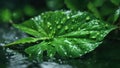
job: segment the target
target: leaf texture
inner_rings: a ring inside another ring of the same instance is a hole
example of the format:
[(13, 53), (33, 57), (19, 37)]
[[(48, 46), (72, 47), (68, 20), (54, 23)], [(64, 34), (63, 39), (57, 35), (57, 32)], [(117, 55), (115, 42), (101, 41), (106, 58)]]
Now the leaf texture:
[[(50, 57), (50, 58), (55, 56), (55, 54), (56, 54), (62, 57), (66, 57), (75, 58), (83, 55), (92, 51), (101, 44), (105, 36), (111, 31), (117, 27), (109, 24), (96, 18), (92, 15), (86, 12), (74, 11), (51, 11), (43, 13), (42, 14), (31, 19), (21, 24), (17, 24), (14, 26), (29, 34), (33, 36), (37, 39), (29, 40), (27, 41), (31, 42), (35, 42), (38, 40), (43, 40), (40, 43), (30, 47), (26, 48), (25, 52), (31, 56), (31, 57), (42, 58), (44, 53), (47, 52), (46, 55), (46, 56)], [(17, 44), (21, 43), (21, 40), (20, 42), (13, 43), (13, 44)], [(44, 39), (39, 39), (39, 38), (43, 38)], [(25, 42), (26, 41), (22, 41), (23, 42)]]

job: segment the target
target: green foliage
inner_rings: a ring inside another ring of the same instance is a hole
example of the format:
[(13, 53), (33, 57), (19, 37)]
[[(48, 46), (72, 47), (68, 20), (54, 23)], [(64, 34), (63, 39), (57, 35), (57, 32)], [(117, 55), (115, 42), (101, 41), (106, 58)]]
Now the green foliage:
[[(0, 9), (1, 7), (0, 12), (1, 12), (0, 14), (0, 18), (1, 22), (9, 22), (9, 20), (13, 20), (15, 22), (20, 22), (34, 16), (39, 14), (44, 11), (51, 10), (66, 9), (74, 10), (87, 11), (93, 13), (96, 17), (106, 21), (110, 23), (113, 23), (114, 19), (113, 21), (114, 16), (113, 16), (115, 12), (118, 8), (120, 5), (120, 0), (38, 0), (34, 1), (32, 0), (28, 1), (24, 0), (17, 1), (11, 0), (9, 1), (5, 0), (1, 0), (0, 3)], [(7, 12), (6, 10), (7, 8)], [(2, 5), (3, 4), (5, 5)]]
[[(31, 43), (33, 42), (40, 41), (38, 44), (31, 46), (25, 49), (25, 52), (31, 57), (35, 57), (39, 59), (40, 59), (45, 56), (43, 55), (50, 57), (50, 58), (56, 56), (54, 55), (58, 55), (62, 57), (66, 57), (75, 58), (83, 55), (95, 49), (100, 44), (101, 44), (105, 36), (112, 30), (116, 28), (115, 26), (108, 24), (100, 20), (99, 20), (92, 15), (86, 12), (74, 11), (51, 11), (43, 13), (42, 14), (27, 21), (21, 24), (14, 24), (14, 28), (15, 27), (33, 36), (34, 37), (31, 37), (19, 40), (9, 44), (6, 46), (9, 46), (17, 44)], [(47, 54), (44, 54), (45, 53)]]
[(67, 7), (73, 10), (85, 10), (86, 8), (87, 3), (88, 5), (88, 1), (86, 0), (82, 1), (84, 0), (64, 0)]
[(64, 7), (64, 0), (46, 0), (46, 4), (48, 8), (52, 10), (56, 10), (60, 9)]
[(119, 9), (117, 9), (114, 15), (114, 17), (113, 20), (114, 18), (113, 23), (117, 21), (120, 16), (120, 6)]
[[(41, 7), (45, 5), (44, 2), (44, 0), (39, 0), (41, 1), (35, 0), (37, 1), (29, 0), (30, 1), (23, 0), (19, 0), (17, 1), (13, 0), (7, 1), (9, 0), (0, 0), (0, 20), (1, 22), (0, 23), (8, 23), (12, 21), (17, 23), (23, 21), (32, 17), (39, 14), (39, 12), (40, 14), (42, 10), (43, 11), (47, 8), (45, 7)], [(36, 5), (39, 4), (38, 6)]]
[(29, 5), (26, 5), (24, 8), (24, 13), (28, 16), (33, 16), (37, 13), (35, 9), (33, 9), (35, 8)]
[[(114, 21), (112, 20), (110, 22), (109, 17), (110, 19), (112, 18), (110, 18), (112, 14), (113, 16), (115, 12), (120, 5), (120, 0), (89, 0), (91, 1), (86, 0), (82, 1), (84, 0), (65, 0), (65, 3), (68, 8), (72, 10), (89, 11), (95, 15), (96, 17), (111, 23)], [(114, 16), (111, 17), (114, 18)]]
[(5, 46), (9, 46), (19, 44), (23, 44), (28, 43), (37, 42), (39, 40), (44, 40), (48, 38), (39, 38), (27, 37), (28, 38), (23, 38), (19, 40), (18, 40), (15, 42), (11, 43)]
[(6, 9), (3, 9), (1, 12), (0, 16), (3, 22), (7, 22), (11, 20), (12, 19), (12, 15), (10, 10)]
[(120, 0), (111, 0), (112, 3), (118, 6), (120, 5)]
[(95, 5), (91, 2), (89, 2), (87, 6), (90, 11), (93, 12), (96, 17), (101, 18), (100, 14), (98, 10)]

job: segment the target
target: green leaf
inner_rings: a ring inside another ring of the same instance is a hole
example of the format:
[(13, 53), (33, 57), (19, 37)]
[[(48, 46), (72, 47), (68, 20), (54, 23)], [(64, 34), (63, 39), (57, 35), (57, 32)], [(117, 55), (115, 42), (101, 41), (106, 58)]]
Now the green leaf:
[(23, 38), (12, 43), (10, 43), (4, 46), (10, 46), (19, 44), (23, 44), (27, 43), (38, 42), (36, 41), (47, 39), (47, 38), (42, 37), (44, 38), (37, 38), (29, 37), (25, 37), (27, 38)]
[(52, 45), (54, 45), (56, 50), (59, 55), (65, 57), (69, 57), (73, 58), (81, 56), (93, 50), (100, 44), (102, 43), (100, 42), (96, 42), (92, 40), (87, 39), (73, 38), (55, 38), (53, 42), (52, 41)]
[[(62, 57), (66, 57), (75, 58), (83, 55), (92, 51), (101, 44), (105, 36), (111, 31), (117, 27), (113, 25), (111, 25), (103, 21), (99, 20), (92, 15), (86, 12), (74, 11), (50, 11), (48, 12), (42, 13), (42, 14), (36, 17), (31, 19), (26, 23), (15, 25), (16, 27), (19, 26), (19, 28), (20, 29), (27, 33), (32, 35), (35, 36), (36, 39), (43, 41), (38, 44), (33, 46), (28, 47), (25, 51), (26, 53), (30, 55), (30, 57), (35, 57), (39, 59), (45, 56), (51, 57), (50, 58), (55, 56), (55, 54), (56, 54)], [(32, 30), (30, 29), (34, 30), (33, 32), (31, 31), (26, 31), (27, 29)], [(26, 29), (21, 28), (20, 27), (25, 27)], [(37, 41), (33, 41), (31, 42), (35, 42)], [(34, 32), (35, 30), (37, 32)], [(31, 24), (33, 25), (30, 25)]]
[(48, 46), (47, 42), (44, 42), (43, 40), (43, 42), (36, 45), (30, 47), (26, 49), (25, 48), (25, 52), (29, 54), (31, 58), (32, 57), (37, 57), (38, 59), (42, 59), (43, 57), (43, 52), (48, 49), (46, 48), (48, 47), (47, 44)]
[(14, 24), (15, 27), (23, 31), (24, 32), (25, 32), (31, 35), (36, 37), (40, 37), (40, 33), (33, 29), (25, 27), (26, 26), (18, 25)]
[[(40, 21), (40, 16), (36, 18), (33, 18), (30, 20), (23, 22), (25, 23), (19, 24), (13, 24), (13, 26), (31, 35), (35, 37), (39, 37), (47, 35), (44, 31), (40, 25), (39, 27), (39, 24), (41, 20)], [(38, 20), (39, 20), (39, 21), (38, 22)]]
[(12, 43), (6, 45), (4, 46), (9, 46), (19, 44), (23, 44), (28, 43), (35, 42), (39, 40), (38, 38), (28, 37), (27, 38), (23, 38)]

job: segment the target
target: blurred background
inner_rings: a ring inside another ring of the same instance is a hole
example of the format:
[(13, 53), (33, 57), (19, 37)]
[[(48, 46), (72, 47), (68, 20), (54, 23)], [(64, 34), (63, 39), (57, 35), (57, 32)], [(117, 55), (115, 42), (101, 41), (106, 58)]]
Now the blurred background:
[(86, 11), (92, 13), (98, 18), (102, 19), (111, 23), (115, 22), (117, 20), (112, 20), (115, 18), (113, 18), (115, 13), (120, 13), (120, 9), (118, 12), (117, 11), (119, 8), (120, 4), (120, 0), (0, 0), (0, 23), (7, 23), (11, 21), (18, 22), (23, 22), (25, 20), (35, 16), (41, 13), (42, 12), (46, 11), (59, 10), (70, 10), (68, 9), (75, 10)]

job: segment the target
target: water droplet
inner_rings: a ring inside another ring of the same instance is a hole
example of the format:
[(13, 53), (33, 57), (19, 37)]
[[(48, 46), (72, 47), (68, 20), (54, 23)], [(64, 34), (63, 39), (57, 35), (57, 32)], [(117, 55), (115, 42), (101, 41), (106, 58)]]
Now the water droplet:
[(34, 18), (31, 18), (31, 20), (34, 20)]
[(70, 16), (67, 16), (67, 19), (70, 19)]
[(68, 26), (65, 26), (65, 30), (68, 30)]
[(80, 30), (80, 28), (77, 29)]
[(95, 35), (97, 35), (101, 34), (97, 32), (97, 34)]
[(67, 52), (64, 52), (65, 55), (67, 55)]
[(88, 16), (87, 15), (86, 20), (90, 20), (90, 17)]
[(61, 25), (58, 25), (57, 28), (60, 29), (61, 27)]
[(43, 22), (43, 19), (42, 21), (40, 14), (38, 17), (39, 21)]
[(53, 54), (48, 55), (51, 57), (53, 57)]
[(56, 24), (59, 24), (58, 20), (57, 22), (56, 20)]
[(61, 21), (61, 25), (62, 24), (65, 22)]
[(74, 18), (72, 21), (73, 22), (75, 22)]
[(49, 22), (47, 22), (47, 26), (50, 27), (51, 25), (51, 23)]
[(82, 54), (79, 54), (79, 56), (82, 56)]
[(33, 18), (36, 20), (39, 20), (39, 18), (37, 17)]
[(15, 37), (15, 39), (18, 39), (18, 37)]
[(52, 27), (49, 28), (52, 29)]
[(60, 59), (58, 59), (59, 63), (62, 63), (62, 60)]
[(4, 46), (5, 44), (4, 43), (0, 43), (0, 46)]
[(71, 27), (72, 31), (74, 28), (75, 27)]

